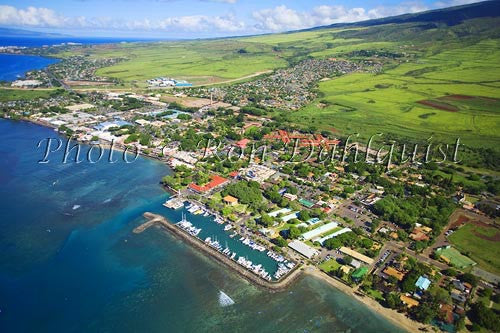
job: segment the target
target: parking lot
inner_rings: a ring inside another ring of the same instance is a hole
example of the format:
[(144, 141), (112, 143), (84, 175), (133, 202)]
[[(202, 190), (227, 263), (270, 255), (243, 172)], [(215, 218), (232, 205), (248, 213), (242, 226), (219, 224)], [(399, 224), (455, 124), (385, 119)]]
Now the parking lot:
[(359, 206), (353, 203), (352, 200), (348, 200), (345, 202), (335, 210), (335, 213), (343, 218), (347, 218), (354, 222), (354, 226), (360, 228), (366, 232), (371, 234), (371, 221), (377, 217), (367, 209)]

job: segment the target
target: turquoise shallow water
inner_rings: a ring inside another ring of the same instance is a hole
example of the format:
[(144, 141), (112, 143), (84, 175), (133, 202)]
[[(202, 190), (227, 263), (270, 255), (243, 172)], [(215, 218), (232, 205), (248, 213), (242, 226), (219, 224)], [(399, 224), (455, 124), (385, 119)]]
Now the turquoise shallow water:
[[(286, 292), (272, 294), (255, 287), (170, 235), (154, 228), (136, 236), (131, 230), (143, 221), (141, 216), (144, 211), (160, 212), (175, 222), (181, 215), (160, 206), (168, 196), (158, 184), (158, 180), (169, 171), (163, 164), (146, 159), (139, 159), (134, 163), (61, 164), (57, 161), (44, 165), (35, 163), (43, 156), (41, 149), (35, 149), (39, 139), (57, 136), (53, 130), (27, 123), (0, 120), (0, 332), (314, 332), (397, 332), (401, 331), (363, 305), (324, 283), (312, 278), (304, 278)], [(224, 233), (218, 225), (200, 216), (188, 216), (208, 235), (216, 234), (225, 242)], [(222, 308), (217, 300), (221, 289), (236, 302), (231, 306)], [(267, 260), (257, 252), (241, 247), (241, 251), (248, 250), (255, 260)], [(228, 237), (229, 246), (238, 249), (238, 244), (232, 244)], [(274, 262), (263, 262), (271, 268)]]

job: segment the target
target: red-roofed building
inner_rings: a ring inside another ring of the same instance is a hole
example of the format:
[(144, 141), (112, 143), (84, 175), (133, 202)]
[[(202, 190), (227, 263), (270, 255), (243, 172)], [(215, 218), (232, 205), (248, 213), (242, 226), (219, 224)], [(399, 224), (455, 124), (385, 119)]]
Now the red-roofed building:
[(198, 193), (205, 193), (212, 190), (217, 187), (221, 186), (228, 182), (228, 179), (225, 178), (217, 175), (213, 175), (211, 180), (210, 182), (203, 186), (198, 185), (194, 183), (189, 184), (189, 188), (194, 191)]
[(235, 145), (240, 148), (243, 149), (245, 149), (247, 145), (250, 141), (250, 140), (245, 138), (237, 142), (236, 143)]
[(230, 173), (229, 172), (229, 176), (234, 179), (235, 177), (236, 179), (239, 175), (239, 172), (238, 171), (234, 171)]
[(324, 137), (320, 134), (309, 135), (297, 133), (289, 133), (283, 130), (278, 130), (278, 131), (265, 135), (263, 139), (272, 140), (279, 140), (286, 144), (293, 142), (298, 139), (300, 146), (307, 146), (305, 147), (315, 146), (316, 147), (321, 145), (326, 146), (334, 145), (338, 145), (341, 141), (336, 139), (332, 140)]

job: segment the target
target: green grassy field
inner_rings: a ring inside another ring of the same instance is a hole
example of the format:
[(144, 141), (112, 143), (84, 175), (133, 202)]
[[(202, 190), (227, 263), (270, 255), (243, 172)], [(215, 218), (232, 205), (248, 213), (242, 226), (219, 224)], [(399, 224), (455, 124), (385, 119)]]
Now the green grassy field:
[[(413, 138), (433, 136), (440, 139), (455, 138), (460, 137), (464, 143), (471, 145), (481, 145), (498, 146), (500, 142), (500, 114), (499, 109), (500, 101), (486, 98), (500, 98), (499, 88), (490, 84), (495, 80), (500, 80), (500, 40), (487, 40), (463, 49), (444, 52), (436, 55), (423, 58), (417, 63), (406, 63), (379, 74), (358, 73), (320, 83), (319, 89), (323, 95), (313, 103), (301, 110), (292, 114), (291, 119), (298, 123), (314, 125), (320, 128), (334, 128), (343, 134), (362, 133), (365, 137), (377, 133), (394, 133)], [(468, 100), (447, 100), (458, 110), (453, 112), (418, 103), (419, 101), (434, 100), (448, 95), (459, 95), (488, 97)], [(326, 101), (326, 107), (319, 104)], [(479, 56), (482, 51), (485, 55)]]
[[(58, 55), (86, 54), (92, 57), (123, 57), (127, 59), (119, 64), (98, 70), (97, 74), (121, 79), (125, 87), (145, 87), (147, 79), (163, 76), (185, 79), (198, 85), (218, 83), (247, 77), (253, 74), (288, 66), (307, 58), (340, 58), (356, 61), (378, 61), (378, 56), (364, 56), (359, 52), (380, 52), (396, 55), (385, 59), (382, 74), (356, 73), (335, 78), (319, 83), (319, 97), (304, 108), (286, 115), (290, 122), (306, 127), (312, 126), (321, 129), (334, 129), (337, 134), (345, 136), (358, 132), (365, 139), (376, 133), (390, 133), (402, 137), (421, 140), (433, 136), (434, 140), (452, 142), (459, 137), (465, 145), (500, 148), (500, 46), (498, 18), (470, 19), (454, 26), (436, 25), (427, 28), (418, 23), (390, 24), (368, 27), (332, 28), (298, 32), (223, 39), (148, 43), (128, 43), (78, 48)], [(453, 98), (449, 95), (462, 95), (474, 97), (471, 99)]]
[(480, 266), (486, 270), (496, 274), (500, 274), (500, 242), (486, 239), (479, 236), (493, 237), (500, 233), (499, 229), (492, 227), (485, 228), (471, 224), (466, 224), (458, 230), (453, 233), (449, 238), (452, 244), (463, 253), (467, 254), (472, 259), (477, 262)]
[(18, 100), (31, 100), (39, 98), (48, 98), (50, 94), (54, 90), (34, 90), (8, 89), (4, 89), (0, 88), (0, 102), (4, 102)]
[(319, 268), (324, 271), (328, 273), (332, 271), (336, 271), (341, 265), (334, 259), (329, 259), (331, 260), (328, 260), (319, 265)]
[(138, 43), (118, 44), (77, 49), (69, 53), (63, 53), (58, 56), (68, 56), (74, 54), (88, 54), (93, 57), (117, 58), (122, 57), (128, 59), (119, 64), (96, 71), (98, 75), (113, 77), (120, 79), (127, 83), (134, 81), (144, 87), (146, 80), (160, 76), (173, 77), (179, 79), (184, 79), (196, 84), (212, 83), (242, 77), (280, 67), (286, 66), (287, 62), (274, 53), (271, 46), (262, 44), (249, 43), (228, 39), (214, 40), (179, 42)]

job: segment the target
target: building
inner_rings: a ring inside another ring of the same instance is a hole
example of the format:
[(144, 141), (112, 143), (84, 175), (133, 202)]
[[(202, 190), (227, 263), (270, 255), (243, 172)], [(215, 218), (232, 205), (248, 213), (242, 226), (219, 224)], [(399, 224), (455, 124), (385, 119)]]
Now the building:
[(224, 203), (229, 205), (234, 206), (238, 204), (238, 199), (230, 195), (228, 195), (223, 198)]
[(117, 121), (111, 121), (103, 122), (93, 127), (97, 130), (100, 131), (107, 131), (111, 128), (115, 127), (119, 127), (127, 125), (131, 125), (131, 124), (125, 121), (119, 120), (115, 120)]
[(189, 184), (189, 189), (190, 189), (195, 192), (200, 193), (206, 193), (218, 187), (222, 186), (228, 182), (228, 179), (222, 177), (217, 175), (213, 175), (211, 181), (205, 185), (203, 186), (198, 185), (193, 183)]
[(424, 276), (420, 276), (414, 285), (418, 288), (425, 291), (426, 290), (428, 289), (431, 283), (431, 282), (428, 278)]
[(400, 298), (400, 299), (406, 306), (410, 308), (414, 306), (418, 306), (419, 304), (420, 303), (416, 300), (410, 297), (405, 295), (401, 295)]
[(291, 201), (293, 201), (297, 200), (298, 197), (296, 197), (298, 196), (290, 193), (285, 193), (284, 192), (283, 197)]
[(25, 88), (31, 88), (40, 86), (42, 83), (41, 81), (37, 80), (15, 80), (11, 85), (12, 87)]
[(333, 238), (345, 233), (352, 231), (350, 228), (345, 227), (329, 235), (323, 237), (317, 240), (322, 246), (326, 240)]
[(263, 165), (255, 164), (251, 164), (248, 168), (244, 169), (242, 173), (244, 178), (249, 181), (256, 181), (260, 183), (264, 182), (276, 173), (276, 171), (267, 167)]
[(318, 254), (318, 251), (302, 242), (297, 240), (294, 240), (288, 244), (288, 246), (300, 254), (309, 259)]
[(365, 263), (365, 264), (372, 265), (374, 261), (373, 259), (366, 256), (358, 252), (346, 247), (342, 247), (339, 249), (343, 254), (348, 255)]
[(85, 110), (90, 109), (95, 107), (94, 105), (86, 103), (81, 103), (83, 104), (78, 104), (65, 107), (68, 110), (73, 112)]
[(240, 148), (241, 149), (245, 149), (250, 141), (250, 140), (245, 138), (241, 140), (236, 142), (235, 145), (236, 146)]
[(387, 275), (388, 276), (396, 278), (398, 281), (402, 281), (406, 274), (398, 270), (391, 266), (389, 266), (384, 269), (383, 273)]
[(332, 230), (338, 227), (338, 223), (336, 222), (331, 222), (329, 223), (312, 230), (305, 233), (301, 236), (302, 239), (307, 240), (320, 236), (320, 235)]

